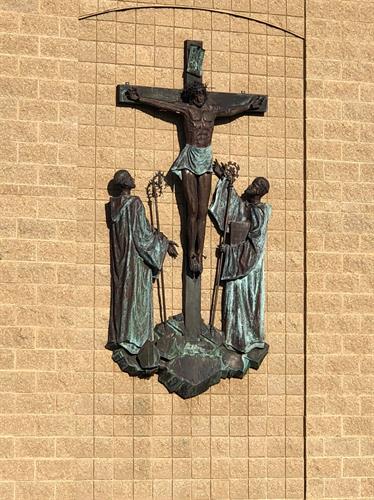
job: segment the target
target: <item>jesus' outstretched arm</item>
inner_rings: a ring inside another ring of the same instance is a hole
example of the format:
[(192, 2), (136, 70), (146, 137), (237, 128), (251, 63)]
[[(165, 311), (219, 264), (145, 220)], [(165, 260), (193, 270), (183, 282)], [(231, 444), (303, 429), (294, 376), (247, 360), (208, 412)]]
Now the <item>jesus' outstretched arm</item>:
[(245, 112), (252, 111), (256, 112), (256, 110), (260, 109), (262, 104), (265, 97), (263, 96), (254, 96), (249, 99), (246, 103), (238, 105), (234, 105), (225, 107), (220, 106), (217, 113), (217, 117), (230, 117), (238, 115)]
[(126, 94), (129, 99), (134, 102), (141, 104), (145, 104), (163, 111), (168, 111), (173, 112), (178, 114), (183, 112), (186, 106), (182, 103), (176, 102), (170, 102), (163, 100), (153, 98), (149, 98), (145, 97), (139, 95), (138, 90), (134, 87), (132, 87), (127, 90)]

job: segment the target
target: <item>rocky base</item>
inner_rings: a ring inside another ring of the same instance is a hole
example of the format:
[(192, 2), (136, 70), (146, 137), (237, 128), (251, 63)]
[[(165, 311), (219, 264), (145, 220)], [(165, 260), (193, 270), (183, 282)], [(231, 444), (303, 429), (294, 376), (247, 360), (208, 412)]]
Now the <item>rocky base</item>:
[(245, 355), (225, 347), (223, 333), (202, 323), (200, 339), (196, 341), (189, 341), (184, 330), (183, 316), (181, 314), (170, 318), (165, 324), (160, 324), (155, 327), (155, 341), (146, 343), (137, 355), (130, 354), (123, 347), (114, 351), (112, 358), (119, 366), (121, 370), (134, 376), (145, 377), (158, 373), (160, 382), (167, 388), (169, 392), (174, 392), (183, 398), (190, 398), (205, 392), (209, 387), (216, 384), (223, 378), (242, 378), (249, 368), (257, 370), (268, 352), (268, 345), (261, 349), (257, 348)]

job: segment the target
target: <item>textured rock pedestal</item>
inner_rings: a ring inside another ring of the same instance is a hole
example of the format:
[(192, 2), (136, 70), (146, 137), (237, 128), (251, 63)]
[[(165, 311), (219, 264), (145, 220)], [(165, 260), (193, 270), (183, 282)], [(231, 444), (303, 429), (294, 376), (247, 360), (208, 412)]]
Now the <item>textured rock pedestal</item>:
[(155, 329), (155, 343), (147, 342), (137, 355), (132, 355), (122, 348), (113, 352), (113, 359), (123, 371), (135, 376), (149, 377), (157, 372), (159, 376), (159, 380), (170, 392), (174, 392), (183, 398), (190, 398), (205, 392), (209, 387), (216, 384), (223, 378), (242, 378), (250, 367), (257, 370), (268, 352), (268, 344), (262, 349), (255, 349), (245, 355), (227, 348), (224, 344), (223, 333), (202, 323), (200, 339), (196, 342), (186, 341), (183, 318), (181, 314), (170, 318), (165, 324), (158, 324)]

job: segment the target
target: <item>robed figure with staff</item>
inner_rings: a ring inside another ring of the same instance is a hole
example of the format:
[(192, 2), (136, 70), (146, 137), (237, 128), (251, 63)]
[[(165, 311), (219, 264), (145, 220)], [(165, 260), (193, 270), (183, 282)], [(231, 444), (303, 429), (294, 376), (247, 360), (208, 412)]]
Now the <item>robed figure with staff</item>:
[(228, 229), (227, 234), (223, 235), (223, 243), (219, 249), (221, 253), (222, 265), (220, 269), (219, 282), (223, 283), (222, 319), (223, 329), (225, 336), (225, 345), (241, 353), (247, 353), (256, 348), (264, 348), (264, 318), (265, 294), (264, 271), (264, 256), (268, 223), (271, 213), (271, 205), (261, 202), (261, 198), (269, 191), (269, 181), (263, 177), (257, 177), (241, 196), (238, 195), (221, 167), (217, 164), (214, 170), (219, 179), (209, 211), (210, 216), (219, 232), (224, 233), (224, 227)]
[(112, 196), (108, 205), (107, 217), (110, 233), (111, 271), (111, 301), (108, 342), (106, 346), (110, 351), (123, 347), (131, 354), (137, 354), (146, 342), (146, 340), (154, 341), (153, 318), (152, 283), (162, 268), (164, 259), (167, 253), (173, 258), (177, 257), (176, 244), (156, 229), (151, 226), (146, 217), (143, 204), (139, 197), (131, 195), (131, 190), (136, 187), (134, 180), (127, 170), (119, 170), (114, 174), (113, 183), (119, 191), (118, 196)]

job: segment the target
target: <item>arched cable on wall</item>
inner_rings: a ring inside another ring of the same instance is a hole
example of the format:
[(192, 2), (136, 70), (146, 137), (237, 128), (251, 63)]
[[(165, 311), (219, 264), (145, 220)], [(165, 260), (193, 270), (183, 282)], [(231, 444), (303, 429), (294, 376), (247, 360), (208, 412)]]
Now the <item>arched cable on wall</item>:
[(251, 21), (285, 33), (301, 40), (305, 41), (305, 37), (286, 29), (262, 20), (225, 10), (215, 9), (204, 7), (182, 6), (148, 5), (144, 6), (139, 6), (121, 7), (109, 9), (92, 13), (82, 15), (77, 19), (82, 20), (101, 15), (112, 13), (123, 12), (137, 10), (160, 9), (183, 10), (189, 10), (207, 12), (228, 15), (241, 19)]

